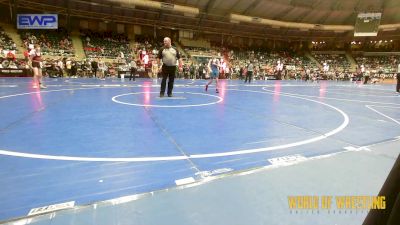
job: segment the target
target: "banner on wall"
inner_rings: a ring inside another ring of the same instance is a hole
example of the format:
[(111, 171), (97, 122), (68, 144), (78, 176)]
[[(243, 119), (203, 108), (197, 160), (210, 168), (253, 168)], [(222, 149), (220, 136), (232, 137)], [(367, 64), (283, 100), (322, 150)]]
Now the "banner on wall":
[(17, 17), (17, 28), (20, 29), (58, 29), (58, 15), (56, 14), (18, 14)]

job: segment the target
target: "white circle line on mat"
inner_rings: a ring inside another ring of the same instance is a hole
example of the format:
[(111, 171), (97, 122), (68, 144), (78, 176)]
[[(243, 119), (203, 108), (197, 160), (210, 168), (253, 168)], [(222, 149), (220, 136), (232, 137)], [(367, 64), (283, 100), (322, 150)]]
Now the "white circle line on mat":
[[(287, 97), (300, 99), (324, 105), (340, 113), (343, 118), (343, 122), (336, 128), (328, 132), (316, 137), (296, 142), (281, 145), (262, 148), (250, 149), (217, 153), (200, 154), (196, 154), (185, 156), (172, 156), (130, 157), (120, 157), (116, 158), (110, 157), (89, 157), (69, 156), (55, 155), (39, 154), (19, 152), (7, 150), (0, 150), (0, 155), (4, 155), (27, 158), (52, 160), (71, 161), (102, 162), (138, 162), (161, 161), (171, 161), (191, 159), (211, 158), (218, 157), (239, 155), (264, 152), (295, 147), (319, 141), (325, 139), (342, 131), (349, 123), (349, 118), (347, 114), (338, 108), (326, 103), (302, 97), (290, 95), (280, 94), (281, 95)], [(248, 92), (266, 94), (272, 94), (264, 91), (241, 90), (233, 89), (226, 89), (228, 90), (244, 92)], [(9, 97), (24, 95), (24, 94), (9, 95)], [(49, 92), (62, 91), (60, 90), (54, 90), (45, 92)], [(24, 93), (27, 94), (33, 94), (38, 92)], [(72, 89), (64, 89), (64, 91), (70, 90)], [(0, 98), (1, 99), (7, 96), (0, 97)]]
[[(157, 93), (158, 95), (158, 92), (135, 92), (133, 93), (128, 93), (119, 95), (112, 97), (112, 101), (116, 103), (121, 104), (133, 106), (146, 107), (169, 108), (182, 108), (195, 107), (212, 105), (217, 104), (223, 101), (224, 100), (222, 97), (214, 95), (202, 93), (184, 92), (175, 92), (175, 94), (187, 94), (198, 95), (209, 96), (219, 99), (216, 101), (212, 101), (214, 102), (200, 104), (172, 105), (166, 105), (146, 104), (142, 104), (130, 103), (117, 100), (117, 98), (124, 96), (130, 95), (143, 94), (148, 93), (152, 94)], [(167, 101), (169, 97), (164, 97)]]

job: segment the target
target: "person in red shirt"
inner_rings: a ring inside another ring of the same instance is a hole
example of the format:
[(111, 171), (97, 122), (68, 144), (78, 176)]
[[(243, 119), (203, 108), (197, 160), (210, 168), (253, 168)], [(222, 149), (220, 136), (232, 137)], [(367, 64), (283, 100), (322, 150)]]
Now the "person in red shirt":
[(23, 54), (25, 58), (27, 61), (29, 58), (29, 52), (27, 49), (26, 52), (25, 50)]
[(6, 56), (8, 60), (13, 61), (15, 60), (15, 56), (10, 50), (7, 54), (7, 56)]

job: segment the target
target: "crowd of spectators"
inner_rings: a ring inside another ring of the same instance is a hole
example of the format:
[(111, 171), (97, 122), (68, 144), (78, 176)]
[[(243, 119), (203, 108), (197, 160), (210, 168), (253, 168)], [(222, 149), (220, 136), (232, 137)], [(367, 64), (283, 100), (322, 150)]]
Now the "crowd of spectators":
[(4, 50), (11, 51), (17, 51), (17, 46), (14, 42), (6, 33), (2, 27), (0, 27), (0, 48)]
[(83, 43), (84, 51), (87, 57), (98, 58), (96, 57), (117, 58), (132, 58), (131, 48), (129, 42), (129, 40), (126, 35), (122, 34), (118, 34), (111, 32), (104, 32), (102, 33), (89, 30), (81, 30), (81, 38)]
[(57, 29), (59, 30), (18, 30), (22, 40), (24, 49), (28, 49), (30, 44), (39, 44), (41, 48), (43, 55), (58, 56), (63, 56), (70, 57), (75, 55), (73, 46), (71, 38), (67, 30), (62, 28)]
[(313, 57), (322, 65), (326, 64), (329, 65), (330, 69), (336, 71), (342, 71), (347, 70), (349, 69), (351, 65), (344, 54), (325, 54), (313, 53)]

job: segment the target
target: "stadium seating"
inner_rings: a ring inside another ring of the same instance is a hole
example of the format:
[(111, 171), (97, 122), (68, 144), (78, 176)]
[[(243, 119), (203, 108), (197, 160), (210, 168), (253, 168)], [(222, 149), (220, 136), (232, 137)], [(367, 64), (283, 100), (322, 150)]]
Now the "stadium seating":
[(323, 54), (314, 52), (313, 55), (313, 56), (322, 66), (325, 62), (326, 63), (329, 65), (330, 69), (342, 71), (344, 70), (348, 70), (349, 69), (351, 65), (344, 54)]
[(4, 29), (0, 27), (0, 47), (4, 50), (17, 50), (17, 46), (16, 45), (9, 36), (5, 33)]
[(88, 30), (84, 31), (81, 31), (81, 36), (84, 48), (85, 53), (87, 57), (104, 57), (114, 59), (120, 56), (120, 52), (124, 53), (124, 58), (131, 58), (132, 56), (130, 49), (129, 42), (128, 38), (124, 35), (120, 34), (116, 34), (109, 32), (101, 33), (95, 32)]
[(43, 55), (58, 56), (65, 56), (70, 57), (74, 56), (74, 50), (72, 45), (72, 41), (67, 30), (61, 28), (57, 30), (19, 30), (19, 33), (26, 49), (28, 48), (29, 44), (40, 44), (43, 54)]
[(397, 72), (397, 67), (400, 61), (400, 56), (356, 56), (355, 59), (358, 65), (363, 65), (367, 68), (374, 70), (380, 71), (386, 73), (392, 73)]

